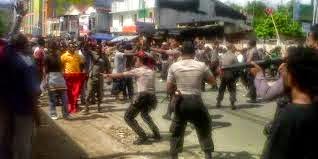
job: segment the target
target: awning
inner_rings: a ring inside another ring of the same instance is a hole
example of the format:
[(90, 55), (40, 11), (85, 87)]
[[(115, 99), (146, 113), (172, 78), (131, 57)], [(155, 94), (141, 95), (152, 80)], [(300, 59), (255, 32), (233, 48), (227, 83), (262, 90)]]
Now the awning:
[(133, 40), (137, 38), (138, 38), (137, 34), (136, 36), (119, 36), (111, 40), (110, 42), (115, 42), (113, 43), (118, 42), (128, 42)]
[(93, 38), (97, 40), (102, 40), (109, 41), (115, 38), (113, 36), (109, 34), (100, 33), (96, 33), (92, 35)]

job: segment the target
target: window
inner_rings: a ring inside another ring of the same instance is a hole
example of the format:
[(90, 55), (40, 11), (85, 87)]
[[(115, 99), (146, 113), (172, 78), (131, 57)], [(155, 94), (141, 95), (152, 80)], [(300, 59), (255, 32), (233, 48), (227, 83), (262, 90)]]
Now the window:
[(120, 26), (124, 26), (123, 25), (124, 18), (123, 15), (120, 15), (119, 19), (120, 23)]
[(149, 18), (151, 18), (152, 20), (153, 16), (153, 12), (149, 12)]
[(136, 22), (137, 22), (137, 14), (134, 14), (133, 17), (133, 21)]

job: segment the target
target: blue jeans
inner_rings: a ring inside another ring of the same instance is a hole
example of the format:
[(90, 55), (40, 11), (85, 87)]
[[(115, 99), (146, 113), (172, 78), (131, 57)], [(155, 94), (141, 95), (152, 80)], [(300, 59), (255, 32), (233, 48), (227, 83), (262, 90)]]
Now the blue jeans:
[(68, 112), (67, 108), (68, 102), (67, 94), (66, 90), (56, 90), (54, 91), (48, 91), (49, 101), (50, 113), (49, 111), (50, 116), (56, 116), (57, 114), (56, 112), (57, 98), (60, 97), (62, 104), (62, 111), (63, 117), (67, 117), (69, 115)]

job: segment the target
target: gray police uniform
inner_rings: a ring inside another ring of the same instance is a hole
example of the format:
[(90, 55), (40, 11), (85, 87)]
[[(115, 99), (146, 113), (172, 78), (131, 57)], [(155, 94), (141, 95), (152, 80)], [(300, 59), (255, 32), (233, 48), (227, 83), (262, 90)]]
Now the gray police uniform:
[[(230, 94), (230, 101), (233, 107), (236, 100), (236, 80), (237, 78), (234, 71), (229, 70), (225, 70), (222, 75), (221, 77), (221, 81), (217, 98), (218, 105), (220, 105), (220, 104), (224, 97), (224, 93), (226, 89), (227, 88)], [(222, 67), (238, 63), (237, 56), (236, 58), (235, 54), (229, 51), (223, 55), (221, 59), (221, 63)]]
[(159, 129), (155, 123), (153, 122), (152, 118), (149, 113), (154, 109), (156, 108), (157, 103), (157, 99), (155, 95), (155, 72), (151, 69), (146, 66), (141, 66), (143, 67), (136, 68), (124, 73), (125, 75), (129, 77), (136, 78), (137, 87), (137, 91), (138, 93), (134, 101), (129, 107), (126, 112), (124, 117), (126, 122), (133, 130), (139, 137), (141, 139), (146, 139), (147, 137), (145, 132), (140, 126), (136, 120), (137, 115), (140, 113), (142, 118), (147, 124), (153, 132), (155, 138), (156, 137), (160, 137), (159, 130)]
[[(251, 100), (252, 101), (256, 101), (257, 96), (255, 84), (254, 86), (254, 78), (255, 80), (254, 76), (249, 73), (248, 73), (247, 77), (248, 83), (248, 87)], [(260, 60), (259, 53), (259, 52), (256, 47), (251, 49), (250, 49), (247, 54), (247, 61), (248, 63), (252, 61), (255, 61)]]
[(97, 97), (97, 102), (98, 110), (100, 110), (100, 105), (102, 101), (103, 97), (103, 90), (104, 84), (103, 86), (104, 80), (104, 79), (102, 75), (99, 73), (104, 73), (108, 70), (110, 69), (110, 63), (106, 56), (100, 55), (99, 56), (96, 52), (92, 52), (92, 62), (91, 67), (88, 74), (89, 74), (89, 76), (87, 84), (87, 95), (85, 99), (86, 103), (86, 111), (90, 110), (89, 109), (90, 100), (91, 100), (96, 97)]
[(202, 149), (206, 152), (212, 152), (214, 148), (213, 144), (211, 130), (212, 132), (212, 121), (209, 114), (208, 110), (205, 106), (202, 100), (201, 95), (201, 81), (207, 80), (208, 77), (213, 76), (210, 70), (204, 63), (196, 61), (192, 59), (187, 60), (182, 60), (173, 64), (170, 68), (168, 72), (168, 77), (167, 81), (176, 84), (178, 90), (182, 94), (181, 97), (182, 98), (175, 107), (175, 115), (173, 120), (171, 129), (172, 133), (171, 144), (171, 154), (176, 154), (182, 151), (184, 134), (187, 122), (191, 122), (195, 127)]

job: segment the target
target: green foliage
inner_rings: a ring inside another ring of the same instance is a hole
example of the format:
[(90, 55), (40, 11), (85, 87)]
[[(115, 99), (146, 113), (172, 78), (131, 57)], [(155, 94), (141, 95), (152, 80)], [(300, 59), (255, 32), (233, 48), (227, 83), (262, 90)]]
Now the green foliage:
[(58, 15), (61, 15), (66, 12), (68, 8), (72, 5), (79, 6), (91, 6), (93, 5), (95, 1), (93, 0), (55, 0), (56, 4), (56, 11)]
[(267, 7), (265, 3), (261, 1), (250, 1), (252, 2), (248, 2), (247, 6), (245, 8), (246, 13), (253, 16), (255, 18), (253, 19), (261, 18), (266, 16), (265, 12), (264, 12)]
[(7, 26), (8, 22), (6, 21), (7, 15), (5, 13), (0, 11), (0, 36), (1, 36), (7, 32), (8, 30), (8, 24)]
[[(286, 14), (286, 11), (280, 10), (281, 11), (274, 12), (273, 17), (277, 27), (279, 34), (290, 37), (299, 37), (303, 36), (303, 34), (301, 24), (293, 20), (291, 16)], [(258, 19), (259, 23), (255, 24), (255, 29), (256, 35), (260, 38), (268, 38), (275, 37), (276, 35), (274, 25), (270, 16), (266, 16), (268, 17), (263, 17), (262, 19)]]

